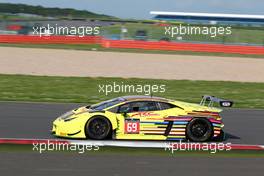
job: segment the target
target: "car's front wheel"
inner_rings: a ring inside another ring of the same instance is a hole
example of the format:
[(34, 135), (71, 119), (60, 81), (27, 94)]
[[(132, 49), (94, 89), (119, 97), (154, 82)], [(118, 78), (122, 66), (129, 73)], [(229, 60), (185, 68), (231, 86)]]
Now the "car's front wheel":
[(94, 116), (86, 123), (85, 128), (86, 136), (91, 139), (101, 140), (105, 139), (111, 135), (111, 124), (109, 120), (106, 117), (102, 116)]
[(187, 138), (191, 140), (191, 141), (198, 142), (203, 142), (207, 141), (212, 137), (213, 133), (213, 128), (210, 122), (205, 118), (194, 118), (188, 123), (186, 131)]

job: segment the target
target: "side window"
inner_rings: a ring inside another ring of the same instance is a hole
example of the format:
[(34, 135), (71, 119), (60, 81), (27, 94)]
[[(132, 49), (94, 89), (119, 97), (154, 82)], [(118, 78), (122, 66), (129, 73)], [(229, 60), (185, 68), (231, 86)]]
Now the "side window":
[(119, 113), (126, 112), (130, 113), (133, 112), (138, 112), (151, 111), (155, 111), (159, 110), (159, 109), (156, 102), (152, 101), (136, 101), (138, 102), (133, 102), (122, 105), (119, 108)]
[(111, 108), (107, 111), (109, 111), (113, 113), (117, 113), (119, 108), (117, 105), (116, 107)]
[(159, 102), (159, 103), (161, 110), (164, 110), (174, 108), (178, 106), (172, 104), (163, 102)]
[(131, 110), (131, 103), (128, 103), (124, 104), (120, 106), (119, 107), (118, 113), (119, 112), (120, 113), (124, 113), (124, 112), (128, 113), (131, 112), (132, 108)]
[(157, 102), (151, 101), (142, 101), (140, 102), (135, 102), (131, 104), (133, 112), (137, 112), (150, 111), (157, 111), (158, 109), (156, 103)]

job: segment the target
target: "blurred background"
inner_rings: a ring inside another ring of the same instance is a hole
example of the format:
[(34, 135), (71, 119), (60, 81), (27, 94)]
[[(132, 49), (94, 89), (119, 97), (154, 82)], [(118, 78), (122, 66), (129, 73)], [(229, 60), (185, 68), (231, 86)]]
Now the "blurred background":
[[(111, 16), (99, 14), (84, 10), (78, 10), (67, 8), (49, 8), (41, 6), (36, 6), (21, 4), (0, 3), (0, 34), (23, 35), (33, 35), (33, 27), (40, 26), (55, 25), (68, 27), (75, 26), (75, 27), (82, 26), (100, 26), (100, 35), (107, 39), (118, 40), (122, 40), (126, 39), (133, 40), (156, 41), (181, 42), (204, 43), (234, 44), (243, 45), (253, 45), (264, 46), (264, 16), (262, 20), (258, 19), (244, 19), (238, 20), (234, 18), (228, 21), (224, 20), (216, 21), (219, 19), (214, 19), (207, 17), (197, 20), (196, 18), (188, 17), (188, 18), (180, 16), (170, 16), (152, 15), (152, 19), (143, 20), (127, 19), (123, 19)], [(175, 36), (172, 38), (164, 35), (165, 29), (164, 31), (164, 26), (187, 25), (187, 23), (194, 26), (232, 26), (232, 35), (220, 35), (213, 38), (208, 35), (183, 35)]]

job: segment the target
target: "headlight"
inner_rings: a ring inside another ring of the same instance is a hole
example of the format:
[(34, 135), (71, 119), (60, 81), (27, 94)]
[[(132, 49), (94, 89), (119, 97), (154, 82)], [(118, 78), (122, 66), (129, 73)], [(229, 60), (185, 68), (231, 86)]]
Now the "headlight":
[(72, 120), (78, 117), (69, 117), (65, 119), (64, 118), (64, 122), (67, 122)]

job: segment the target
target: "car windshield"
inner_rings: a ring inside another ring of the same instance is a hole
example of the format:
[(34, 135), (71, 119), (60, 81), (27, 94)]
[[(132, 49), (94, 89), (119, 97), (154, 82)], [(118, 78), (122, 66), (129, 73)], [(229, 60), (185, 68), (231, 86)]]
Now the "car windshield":
[(95, 110), (103, 110), (107, 108), (115, 105), (125, 101), (125, 99), (123, 98), (119, 98), (121, 97), (113, 99), (106, 101), (102, 102), (98, 104), (92, 105), (90, 108), (90, 109)]

